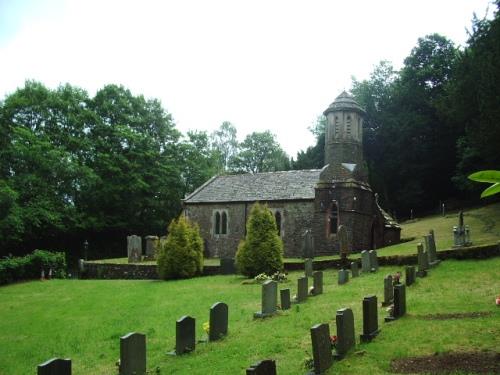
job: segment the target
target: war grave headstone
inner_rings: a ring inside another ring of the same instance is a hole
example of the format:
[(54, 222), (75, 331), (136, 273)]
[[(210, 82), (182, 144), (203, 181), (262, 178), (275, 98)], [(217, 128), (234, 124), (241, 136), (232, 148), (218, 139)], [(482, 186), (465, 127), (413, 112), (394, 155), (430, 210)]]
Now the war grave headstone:
[(418, 254), (417, 255), (418, 263), (418, 267), (417, 276), (419, 277), (423, 277), (427, 276), (427, 272), (425, 258), (426, 254), (424, 253), (423, 246), (420, 242), (417, 246), (417, 250)]
[(261, 311), (254, 313), (254, 318), (263, 318), (274, 315), (277, 310), (277, 282), (272, 280), (268, 280), (262, 284), (262, 292)]
[(310, 329), (312, 345), (313, 356), (314, 370), (308, 374), (322, 374), (331, 367), (333, 363), (332, 346), (330, 339), (330, 331), (329, 326), (326, 322), (321, 324), (316, 324)]
[(67, 359), (53, 358), (37, 366), (37, 375), (71, 375), (72, 371), (72, 364), (71, 359)]
[(288, 289), (281, 289), (280, 292), (280, 296), (281, 308), (282, 310), (286, 310), (290, 309), (291, 305), (291, 294), (290, 289), (286, 288)]
[(349, 272), (346, 270), (342, 269), (338, 271), (338, 285), (342, 285), (348, 282), (349, 280)]
[(145, 237), (146, 245), (146, 249), (145, 258), (149, 260), (154, 260), (156, 256), (156, 248), (158, 244), (159, 240), (158, 236), (149, 235)]
[(318, 295), (323, 293), (323, 272), (321, 271), (314, 271), (313, 274), (313, 281), (314, 295)]
[(236, 273), (235, 260), (234, 258), (220, 258), (220, 273), (223, 275), (235, 274)]
[(339, 359), (343, 358), (351, 348), (355, 347), (355, 340), (354, 319), (352, 310), (349, 308), (338, 309), (336, 315), (337, 338), (336, 351), (336, 357)]
[(342, 267), (346, 267), (348, 266), (349, 244), (348, 237), (348, 233), (347, 229), (344, 225), (340, 225), (338, 228), (337, 232), (337, 236), (339, 247), (339, 251), (341, 259), (341, 265)]
[(313, 259), (314, 257), (314, 239), (312, 235), (311, 230), (307, 229), (309, 230), (306, 230), (303, 237), (302, 248), (302, 257), (305, 259)]
[(370, 258), (371, 272), (377, 272), (379, 267), (378, 263), (378, 259), (376, 250), (370, 250), (369, 252)]
[(217, 302), (210, 308), (209, 327), (209, 341), (215, 341), (220, 339), (227, 335), (228, 331), (228, 305), (222, 302)]
[(134, 235), (130, 235), (132, 236), (127, 236), (127, 247), (128, 263), (140, 262), (142, 258), (142, 240), (140, 236)]
[(372, 268), (370, 260), (370, 255), (368, 251), (367, 250), (363, 250), (361, 253), (362, 267), (362, 272), (366, 273), (371, 272), (371, 268)]
[(398, 319), (406, 314), (406, 288), (404, 284), (399, 284), (394, 286), (394, 304), (392, 312), (389, 316), (385, 318), (385, 322), (389, 322)]
[(313, 263), (312, 259), (306, 259), (304, 262), (305, 276), (308, 277), (312, 277), (313, 269)]
[(359, 269), (358, 264), (355, 260), (355, 262), (351, 262), (351, 270), (352, 278), (360, 276), (359, 275)]
[(308, 278), (306, 277), (301, 277), (297, 279), (297, 287), (296, 302), (299, 303), (303, 302), (307, 299), (308, 293)]
[(414, 266), (407, 266), (405, 269), (405, 281), (407, 286), (409, 286), (415, 283), (416, 277), (416, 271)]
[(365, 296), (362, 303), (363, 311), (363, 332), (360, 336), (361, 341), (366, 342), (370, 341), (377, 336), (379, 332), (378, 325), (378, 313), (377, 298), (375, 295)]
[(276, 375), (277, 373), (276, 366), (276, 362), (273, 360), (264, 360), (257, 363), (246, 369), (246, 375)]
[(389, 306), (393, 301), (393, 280), (392, 275), (387, 275), (384, 279), (384, 299), (382, 303), (382, 306)]
[(184, 354), (189, 353), (195, 350), (196, 341), (195, 328), (195, 319), (189, 316), (184, 316), (176, 321), (176, 342), (175, 351), (167, 353), (174, 355), (180, 355)]
[(120, 350), (119, 373), (121, 375), (146, 375), (146, 335), (139, 333), (130, 333), (120, 338)]

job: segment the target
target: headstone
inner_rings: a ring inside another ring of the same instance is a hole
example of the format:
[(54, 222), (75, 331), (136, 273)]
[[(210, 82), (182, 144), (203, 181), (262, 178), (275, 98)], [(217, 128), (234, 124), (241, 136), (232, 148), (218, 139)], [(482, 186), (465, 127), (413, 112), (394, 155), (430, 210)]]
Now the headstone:
[(67, 359), (53, 358), (37, 366), (37, 375), (71, 375), (72, 371), (72, 366), (71, 359)]
[(145, 237), (146, 245), (146, 252), (145, 254), (146, 258), (151, 260), (155, 259), (156, 255), (156, 248), (158, 244), (159, 240), (158, 236), (149, 235)]
[(305, 276), (308, 277), (312, 277), (313, 269), (313, 263), (312, 259), (306, 259), (304, 262)]
[(195, 335), (195, 319), (189, 316), (184, 316), (176, 321), (176, 343), (175, 354), (180, 355), (191, 352), (195, 350), (195, 344), (196, 340)]
[(338, 284), (341, 285), (347, 283), (349, 280), (349, 273), (347, 270), (341, 269), (338, 273)]
[(262, 318), (274, 315), (277, 310), (277, 282), (272, 280), (268, 280), (262, 284), (262, 292), (261, 311), (254, 313), (254, 318)]
[(393, 280), (392, 275), (387, 275), (384, 279), (384, 301), (382, 302), (382, 306), (389, 306), (393, 301)]
[(236, 273), (235, 260), (234, 258), (221, 258), (220, 261), (220, 271), (222, 275), (234, 274)]
[(323, 293), (323, 272), (321, 271), (314, 271), (313, 274), (313, 281), (314, 295), (318, 295)]
[(454, 240), (454, 247), (461, 247), (470, 245), (470, 236), (467, 240), (466, 227), (464, 224), (463, 213), (461, 210), (459, 213), (459, 221), (458, 226), (454, 226), (453, 228)]
[(209, 331), (209, 341), (214, 341), (218, 340), (227, 335), (228, 331), (228, 305), (221, 302), (217, 302), (210, 308)]
[(394, 286), (394, 306), (391, 315), (385, 318), (385, 321), (388, 322), (398, 319), (406, 314), (406, 288), (404, 284), (399, 284)]
[(370, 261), (370, 255), (368, 251), (364, 250), (361, 252), (362, 268), (362, 272), (366, 273), (371, 272), (371, 268), (372, 268)]
[(309, 230), (306, 230), (303, 237), (302, 250), (302, 255), (304, 259), (310, 259), (314, 258), (314, 239), (312, 235), (311, 230), (307, 229)]
[(355, 346), (355, 340), (354, 319), (352, 310), (349, 308), (344, 308), (337, 311), (336, 316), (337, 338), (337, 346), (336, 344), (337, 357), (341, 358), (345, 356), (349, 350)]
[(290, 309), (291, 305), (290, 289), (286, 288), (288, 289), (281, 289), (280, 292), (280, 296), (281, 308), (282, 310), (286, 310)]
[(308, 278), (306, 277), (302, 277), (297, 279), (297, 291), (296, 302), (299, 303), (303, 302), (307, 299), (308, 293)]
[(347, 229), (344, 225), (340, 225), (338, 228), (337, 233), (337, 237), (339, 245), (339, 251), (341, 259), (342, 265), (342, 266), (346, 266), (346, 261), (348, 257), (349, 253), (349, 248), (348, 233)]
[(257, 363), (246, 369), (246, 375), (275, 375), (277, 374), (276, 369), (276, 362), (273, 360), (265, 360)]
[(423, 258), (424, 269), (427, 270), (425, 271), (429, 270), (430, 267), (429, 262), (429, 256), (427, 252), (427, 251), (424, 250), (423, 255), (424, 253)]
[(423, 277), (427, 276), (427, 272), (425, 258), (426, 254), (424, 254), (423, 246), (420, 242), (417, 246), (417, 250), (418, 252), (417, 256), (418, 260), (418, 269), (417, 276), (419, 277)]
[(468, 246), (472, 244), (471, 240), (470, 239), (470, 229), (468, 225), (465, 225), (465, 230), (464, 228), (465, 236), (465, 244)]
[(78, 261), (78, 265), (79, 273), (81, 274), (85, 272), (85, 263), (84, 259), (79, 259)]
[(142, 241), (140, 236), (134, 235), (130, 235), (132, 236), (127, 236), (127, 248), (128, 262), (131, 263), (136, 262), (140, 262), (142, 257)]
[(429, 249), (428, 247), (429, 260), (430, 266), (433, 267), (439, 264), (441, 262), (440, 261), (437, 257), (437, 252), (435, 238), (434, 230), (430, 229), (428, 237), (429, 237)]
[(378, 261), (377, 254), (376, 250), (370, 250), (369, 252), (370, 258), (371, 272), (377, 272), (379, 267), (378, 265)]
[(416, 278), (415, 266), (407, 266), (405, 269), (406, 286), (410, 286), (411, 285), (415, 282)]
[(351, 270), (352, 278), (360, 276), (359, 275), (359, 271), (358, 264), (355, 260), (355, 262), (351, 262)]
[(362, 303), (363, 311), (363, 333), (360, 337), (361, 341), (367, 342), (370, 341), (377, 336), (379, 332), (378, 325), (378, 313), (377, 298), (375, 295), (365, 296)]
[(130, 333), (120, 338), (120, 356), (119, 375), (146, 375), (146, 335), (139, 333)]
[(330, 338), (330, 334), (329, 325), (325, 323), (315, 325), (310, 329), (313, 353), (314, 370), (314, 374), (322, 374), (328, 369), (332, 366), (333, 362), (332, 350)]

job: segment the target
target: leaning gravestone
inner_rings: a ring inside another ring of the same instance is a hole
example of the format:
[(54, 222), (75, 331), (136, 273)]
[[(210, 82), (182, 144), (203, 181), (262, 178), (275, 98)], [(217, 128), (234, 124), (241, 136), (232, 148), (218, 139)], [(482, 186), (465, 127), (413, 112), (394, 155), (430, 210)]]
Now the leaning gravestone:
[(337, 341), (336, 350), (338, 359), (343, 358), (348, 351), (355, 346), (355, 340), (354, 319), (352, 310), (349, 308), (344, 308), (337, 311), (336, 315)]
[(276, 362), (273, 360), (264, 360), (252, 365), (252, 366), (246, 369), (246, 375), (275, 375), (277, 374), (276, 369)]
[(281, 308), (282, 310), (286, 310), (290, 309), (291, 305), (290, 293), (290, 289), (286, 288), (288, 289), (281, 289), (280, 292), (280, 296)]
[(217, 302), (210, 308), (209, 329), (209, 341), (214, 341), (218, 340), (227, 335), (228, 329), (228, 305), (221, 302)]
[(141, 261), (142, 253), (142, 240), (140, 236), (134, 235), (130, 235), (132, 236), (127, 236), (127, 248), (128, 262), (131, 263), (135, 262), (139, 262)]
[(176, 321), (176, 343), (175, 354), (180, 355), (191, 352), (195, 350), (195, 345), (196, 341), (195, 336), (195, 319), (189, 316), (184, 316)]
[(355, 262), (351, 262), (351, 268), (352, 278), (360, 276), (359, 275), (359, 271), (358, 264), (355, 260)]
[(362, 272), (366, 273), (371, 272), (371, 268), (372, 268), (370, 260), (370, 255), (368, 251), (364, 250), (361, 252), (362, 266)]
[(120, 354), (119, 375), (146, 375), (146, 335), (139, 333), (130, 333), (120, 338)]
[(306, 259), (304, 262), (305, 276), (308, 277), (312, 277), (313, 269), (313, 263), (312, 259)]
[(272, 280), (268, 280), (262, 284), (262, 294), (261, 307), (261, 311), (254, 313), (254, 318), (262, 318), (274, 315), (277, 310), (277, 282)]
[(222, 275), (234, 274), (236, 273), (235, 260), (234, 258), (221, 258), (220, 261), (220, 271)]
[(302, 250), (302, 257), (305, 259), (310, 259), (314, 258), (314, 240), (311, 232), (308, 228), (308, 230), (306, 230), (303, 237)]
[(323, 293), (323, 272), (321, 271), (314, 271), (313, 274), (313, 281), (314, 295), (318, 295)]
[(347, 270), (341, 269), (338, 273), (338, 284), (341, 285), (342, 285), (348, 282), (349, 280), (349, 273)]
[(378, 325), (378, 315), (377, 298), (374, 294), (369, 296), (364, 297), (362, 305), (363, 307), (363, 333), (360, 337), (361, 341), (366, 342), (370, 341), (377, 336), (379, 332)]
[(416, 278), (415, 266), (408, 266), (405, 268), (406, 282), (406, 286), (410, 286), (411, 285), (415, 282)]
[(299, 303), (303, 302), (307, 299), (308, 293), (308, 278), (306, 277), (302, 277), (298, 279), (297, 280), (297, 289), (296, 302)]
[(389, 322), (398, 319), (406, 314), (406, 290), (404, 284), (398, 284), (394, 286), (394, 306), (391, 315), (385, 318), (385, 322)]
[(369, 253), (370, 256), (371, 272), (377, 272), (379, 267), (378, 265), (378, 261), (377, 254), (376, 250), (370, 250)]
[(315, 325), (310, 329), (313, 353), (314, 371), (312, 374), (322, 374), (328, 369), (332, 366), (333, 360), (330, 337), (329, 325), (325, 323)]
[(154, 260), (156, 256), (156, 248), (158, 244), (159, 240), (159, 237), (150, 235), (149, 235), (145, 237), (146, 245), (146, 252), (145, 257), (150, 260)]
[(66, 359), (54, 358), (37, 366), (37, 375), (71, 375), (72, 371), (72, 366), (71, 359)]
[(384, 301), (382, 302), (382, 306), (389, 306), (393, 301), (393, 280), (392, 275), (387, 275), (384, 279)]
[(426, 255), (424, 252), (423, 247), (421, 243), (420, 242), (417, 246), (417, 250), (418, 254), (417, 253), (418, 263), (418, 269), (417, 276), (419, 277), (423, 277), (427, 276), (427, 272), (425, 259)]

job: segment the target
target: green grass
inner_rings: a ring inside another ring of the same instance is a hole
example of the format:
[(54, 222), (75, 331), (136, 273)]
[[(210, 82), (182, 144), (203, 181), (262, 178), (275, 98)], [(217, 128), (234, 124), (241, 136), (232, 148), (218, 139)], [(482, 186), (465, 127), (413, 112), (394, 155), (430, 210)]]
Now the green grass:
[[(147, 369), (153, 374), (158, 367), (161, 374), (242, 374), (247, 366), (260, 359), (273, 358), (277, 360), (279, 374), (304, 374), (303, 360), (311, 355), (310, 326), (322, 322), (330, 323), (331, 333), (335, 334), (335, 311), (343, 307), (351, 307), (354, 312), (357, 337), (362, 331), (361, 300), (366, 295), (376, 293), (382, 299), (384, 275), (401, 269), (397, 267), (382, 267), (378, 273), (363, 275), (342, 286), (336, 285), (336, 270), (325, 271), (325, 293), (274, 317), (255, 321), (251, 315), (260, 308), (260, 285), (242, 285), (243, 278), (232, 276), (216, 276), (177, 281), (136, 281), (62, 280), (25, 282), (0, 288), (0, 375), (33, 374), (37, 364), (55, 356), (73, 358), (73, 374), (116, 374), (115, 363), (119, 356), (119, 337), (133, 330), (147, 334)], [(382, 323), (386, 311), (379, 307), (380, 334), (371, 344), (358, 344), (356, 351), (363, 351), (363, 355), (352, 352), (342, 361), (334, 364), (329, 373), (358, 374), (379, 374), (387, 372), (392, 358), (459, 350), (497, 350), (500, 346), (500, 309), (495, 306), (494, 299), (500, 290), (500, 258), (477, 261), (446, 261), (407, 290), (407, 316), (392, 323)], [(208, 320), (209, 307), (218, 300), (229, 304), (229, 335), (223, 341), (198, 345), (194, 353), (178, 357), (166, 356), (166, 352), (173, 349), (175, 341), (175, 320), (186, 314), (196, 318), (197, 339), (203, 338), (202, 324)], [(422, 320), (422, 314), (471, 312), (491, 312), (489, 316), (474, 318), (437, 321)], [(294, 272), (289, 275), (290, 282), (279, 287), (290, 287), (295, 295), (297, 277), (302, 273)]]

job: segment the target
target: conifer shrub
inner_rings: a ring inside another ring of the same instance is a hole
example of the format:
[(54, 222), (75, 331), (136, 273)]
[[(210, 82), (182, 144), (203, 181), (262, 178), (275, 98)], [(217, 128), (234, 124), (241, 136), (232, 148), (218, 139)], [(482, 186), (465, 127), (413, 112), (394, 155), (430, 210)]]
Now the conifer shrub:
[(256, 203), (251, 210), (246, 226), (247, 232), (245, 239), (240, 242), (236, 255), (236, 264), (240, 273), (251, 278), (264, 272), (267, 275), (271, 275), (283, 269), (283, 243), (277, 232), (275, 218), (269, 209), (265, 206)]
[(203, 269), (203, 241), (200, 235), (198, 225), (191, 223), (186, 217), (182, 216), (177, 219), (172, 220), (168, 228), (168, 235), (166, 240), (160, 242), (157, 255), (157, 264), (159, 276), (163, 279), (180, 278), (188, 278), (202, 273)]

